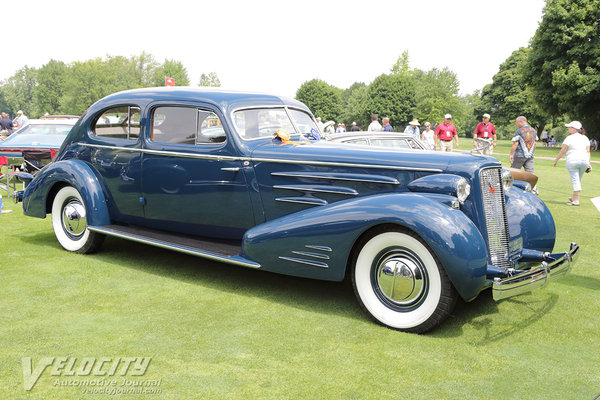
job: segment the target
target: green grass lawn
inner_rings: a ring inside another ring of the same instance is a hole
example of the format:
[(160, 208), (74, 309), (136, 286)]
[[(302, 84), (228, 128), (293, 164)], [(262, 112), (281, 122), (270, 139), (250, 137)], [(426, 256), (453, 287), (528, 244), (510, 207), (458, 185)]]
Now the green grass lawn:
[[(600, 195), (600, 168), (584, 177), (581, 207), (564, 206), (572, 191), (563, 160), (555, 169), (549, 160), (536, 160), (540, 197), (547, 203), (556, 220), (558, 233), (555, 251), (566, 250), (572, 240), (582, 245), (580, 260), (570, 275), (540, 291), (495, 303), (487, 290), (472, 303), (459, 303), (453, 315), (437, 330), (427, 335), (404, 334), (375, 324), (362, 312), (348, 284), (321, 282), (282, 276), (222, 264), (109, 237), (98, 254), (78, 255), (64, 252), (54, 238), (50, 220), (24, 217), (18, 204), (7, 204), (14, 212), (0, 216), (2, 243), (0, 249), (0, 399), (134, 398), (215, 399), (591, 399), (600, 393), (600, 272), (598, 265), (600, 214), (588, 199)], [(143, 379), (160, 380), (161, 393), (112, 396), (82, 394), (82, 388), (54, 386), (69, 377), (52, 375), (49, 366), (31, 391), (24, 391), (22, 357), (32, 357), (35, 365), (44, 357), (153, 357)], [(507, 166), (507, 156), (498, 156)], [(549, 153), (558, 149), (543, 149)]]

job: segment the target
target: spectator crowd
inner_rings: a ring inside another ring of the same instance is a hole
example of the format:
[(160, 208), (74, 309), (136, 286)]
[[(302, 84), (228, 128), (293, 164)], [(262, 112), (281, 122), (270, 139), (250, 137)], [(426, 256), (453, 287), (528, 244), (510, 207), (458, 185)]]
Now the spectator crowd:
[(13, 120), (10, 119), (10, 115), (5, 112), (0, 113), (0, 140), (4, 140), (14, 132), (28, 124), (28, 119), (20, 109), (17, 113), (17, 117)]

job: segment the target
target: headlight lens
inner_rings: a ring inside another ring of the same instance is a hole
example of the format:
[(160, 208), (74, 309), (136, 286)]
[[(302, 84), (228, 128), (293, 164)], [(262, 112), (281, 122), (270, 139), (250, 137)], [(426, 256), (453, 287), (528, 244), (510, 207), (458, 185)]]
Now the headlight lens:
[(502, 182), (503, 188), (505, 193), (508, 192), (513, 185), (514, 181), (514, 179), (510, 171), (505, 169), (503, 169), (502, 174)]
[(468, 197), (470, 193), (471, 188), (466, 179), (462, 178), (458, 181), (456, 191), (456, 195), (460, 203), (464, 203), (464, 202)]

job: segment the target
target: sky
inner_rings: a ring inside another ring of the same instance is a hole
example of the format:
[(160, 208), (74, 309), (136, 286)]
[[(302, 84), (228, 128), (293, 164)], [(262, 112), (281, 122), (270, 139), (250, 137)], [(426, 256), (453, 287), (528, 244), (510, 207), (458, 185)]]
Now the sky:
[(10, 10), (11, 18), (2, 18), (2, 37), (6, 50), (0, 58), (0, 80), (7, 79), (25, 65), (38, 68), (53, 59), (68, 63), (112, 55), (131, 57), (145, 51), (161, 63), (166, 59), (181, 61), (186, 68), (192, 85), (197, 85), (202, 73), (216, 72), (224, 88), (264, 92), (292, 97), (304, 82), (317, 78), (345, 90), (355, 82), (369, 83), (382, 73), (388, 73), (402, 52), (407, 49), (411, 67), (426, 70), (448, 67), (458, 75), (461, 94), (471, 93), (491, 82), (501, 63), (515, 50), (528, 45), (541, 19), (545, 0), (431, 0), (295, 1), (204, 1), (186, 0), (156, 1), (152, 0), (56, 1), (9, 0), (4, 2), (3, 10)]

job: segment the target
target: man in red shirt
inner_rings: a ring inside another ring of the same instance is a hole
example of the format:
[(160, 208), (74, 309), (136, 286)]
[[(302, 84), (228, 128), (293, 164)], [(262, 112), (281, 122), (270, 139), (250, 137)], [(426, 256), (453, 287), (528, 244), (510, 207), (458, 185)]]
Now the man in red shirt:
[(452, 151), (452, 139), (454, 138), (456, 143), (456, 147), (459, 147), (458, 139), (458, 135), (455, 126), (451, 122), (452, 117), (451, 114), (446, 114), (445, 117), (444, 122), (438, 125), (434, 134), (435, 138), (435, 149), (437, 150), (439, 140), (440, 146), (440, 150), (450, 152)]
[(488, 155), (492, 155), (494, 146), (495, 148), (497, 139), (495, 127), (490, 121), (490, 115), (486, 113), (482, 117), (482, 122), (479, 123), (476, 128), (473, 135), (474, 140), (473, 143), (474, 148), (477, 148), (486, 147), (478, 152), (481, 154)]

